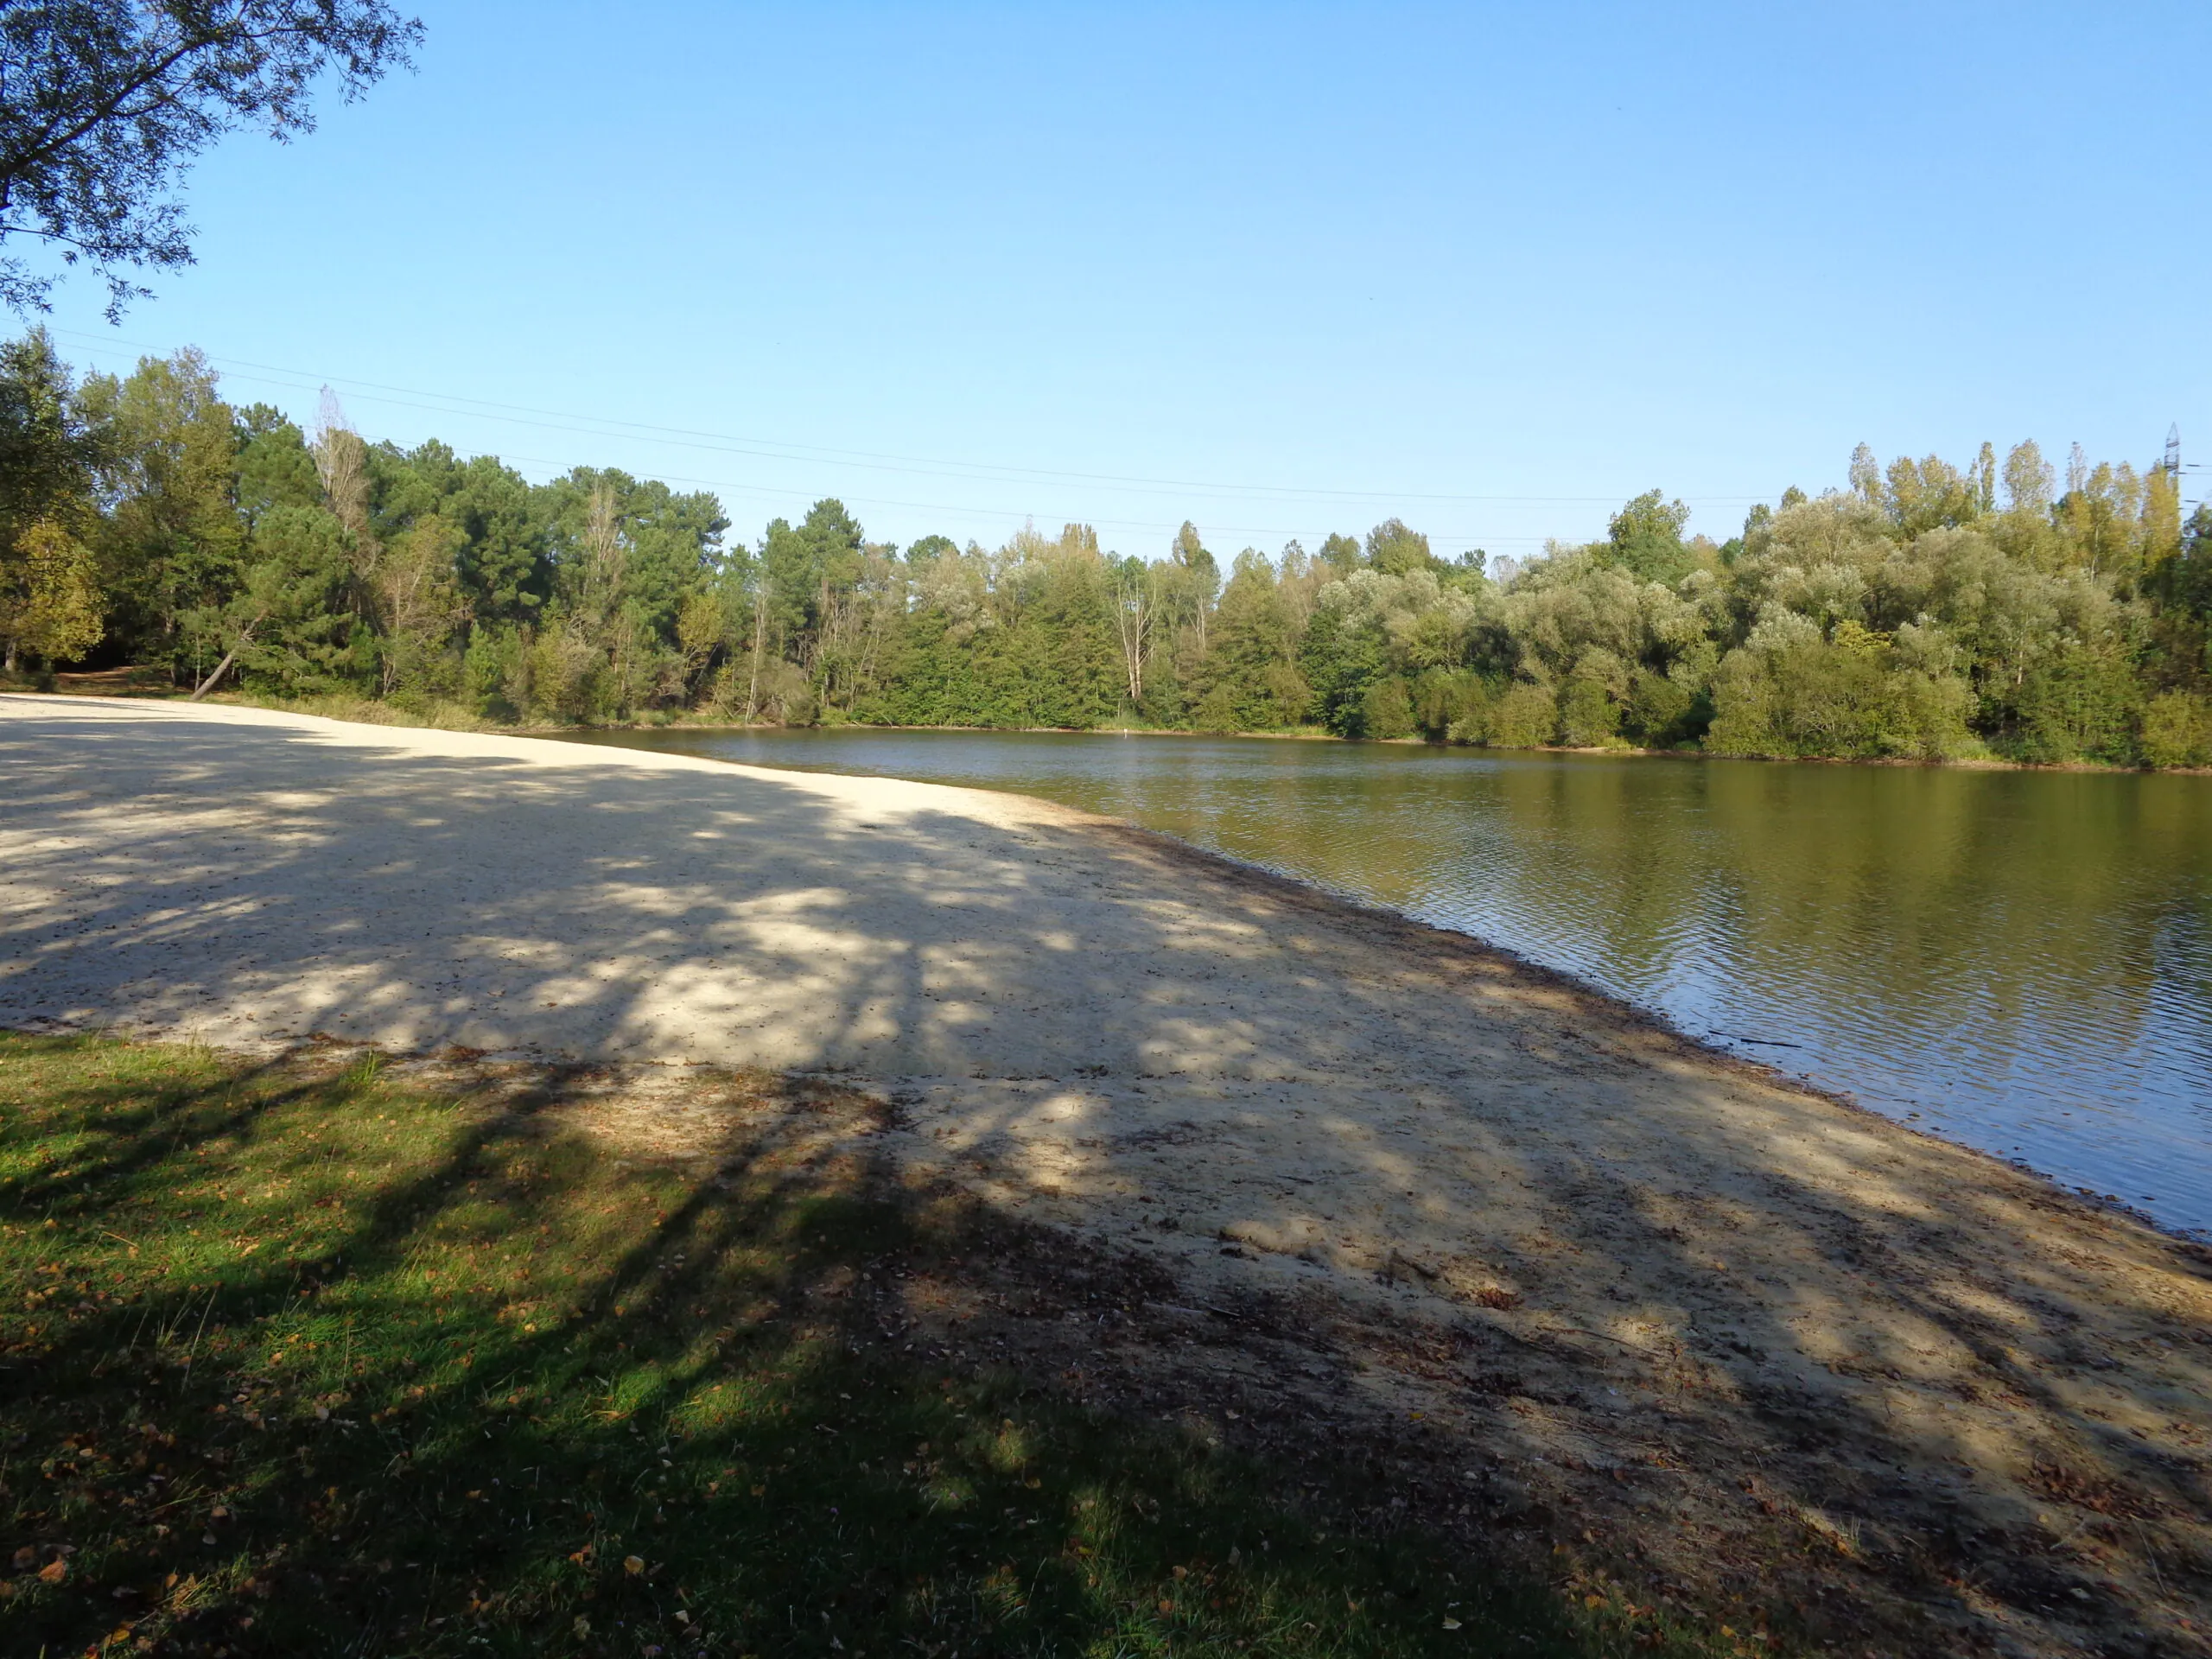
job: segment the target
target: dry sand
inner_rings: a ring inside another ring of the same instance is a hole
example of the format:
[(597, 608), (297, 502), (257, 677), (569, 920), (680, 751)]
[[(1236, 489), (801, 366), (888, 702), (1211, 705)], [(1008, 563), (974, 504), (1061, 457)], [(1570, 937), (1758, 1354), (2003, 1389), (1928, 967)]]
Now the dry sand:
[[(1441, 1471), (1504, 1537), (1576, 1540), (1642, 1583), (1798, 1611), (1806, 1629), (1878, 1651), (2212, 1653), (2212, 1255), (2075, 1202), (2035, 1179), (1702, 1050), (1611, 1004), (1449, 935), (1344, 905), (1131, 829), (1029, 798), (921, 784), (775, 772), (603, 747), (357, 725), (240, 709), (6, 696), (0, 719), (0, 1023), (282, 1046), (315, 1038), (640, 1068), (680, 1142), (689, 1066), (830, 1075), (890, 1103), (878, 1150), (917, 1178), (956, 1179), (1006, 1214), (1158, 1262), (1185, 1306), (1264, 1311), (1268, 1337), (1208, 1351), (1227, 1386), (1308, 1421), (1416, 1414)], [(1183, 1364), (1175, 1336), (1152, 1328), (1124, 1357)]]

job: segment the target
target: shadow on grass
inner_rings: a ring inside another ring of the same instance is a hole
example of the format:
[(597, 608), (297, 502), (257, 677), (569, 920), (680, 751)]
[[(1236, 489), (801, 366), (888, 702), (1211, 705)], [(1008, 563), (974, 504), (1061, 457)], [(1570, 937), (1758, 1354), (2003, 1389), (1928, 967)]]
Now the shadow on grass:
[(908, 1335), (938, 1265), (966, 1248), (959, 1218), (896, 1197), (854, 1144), (872, 1103), (831, 1090), (777, 1083), (728, 1106), (729, 1131), (712, 1166), (626, 1161), (589, 1140), (543, 1085), (458, 1100), (378, 1076), (376, 1059), (251, 1065), (188, 1050), (0, 1035), (0, 1514), (7, 1517), (0, 1616), (11, 1652), (882, 1654), (1586, 1653), (1660, 1645), (1659, 1637), (1583, 1622), (1544, 1586), (1419, 1538), (1334, 1538), (1271, 1487), (1268, 1471), (1211, 1451), (1202, 1437), (1116, 1421), (1041, 1395), (1019, 1377), (948, 1370)]

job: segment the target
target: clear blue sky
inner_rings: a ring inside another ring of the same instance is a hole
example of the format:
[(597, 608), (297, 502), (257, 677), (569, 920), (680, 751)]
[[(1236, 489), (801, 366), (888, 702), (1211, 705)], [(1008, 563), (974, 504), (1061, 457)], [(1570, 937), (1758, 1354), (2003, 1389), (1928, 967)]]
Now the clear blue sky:
[[(582, 5), (418, 0), (429, 32), (417, 74), (391, 80), (288, 148), (238, 134), (197, 167), (188, 192), (200, 261), (109, 329), (90, 283), (68, 289), (52, 320), (75, 362), (126, 367), (139, 344), (200, 346), (240, 402), (264, 397), (308, 421), (327, 379), (366, 435), (500, 454), (535, 478), (588, 461), (718, 489), (740, 537), (836, 493), (877, 537), (1001, 539), (1024, 519), (1093, 521), (1109, 548), (1157, 555), (1185, 516), (1222, 554), (1403, 516), (1439, 545), (1526, 555), (1545, 537), (1599, 534), (1611, 504), (1655, 485), (1691, 502), (1695, 528), (1728, 536), (1751, 499), (1840, 482), (1852, 445), (1967, 460), (1982, 438), (2150, 461), (2177, 420), (2196, 457), (2212, 461), (2209, 7), (1996, 5)], [(620, 423), (707, 434), (682, 444)]]

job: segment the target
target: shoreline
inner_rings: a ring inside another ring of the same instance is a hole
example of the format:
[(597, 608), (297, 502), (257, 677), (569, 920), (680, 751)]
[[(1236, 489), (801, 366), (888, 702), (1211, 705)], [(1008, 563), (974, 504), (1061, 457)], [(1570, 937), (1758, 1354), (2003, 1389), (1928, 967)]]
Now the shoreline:
[(1558, 988), (1586, 1000), (1606, 1017), (1644, 1027), (1689, 1047), (1716, 1065), (1741, 1069), (1770, 1087), (1815, 1096), (1842, 1109), (1870, 1118), (1895, 1131), (1984, 1160), (2012, 1174), (2024, 1175), (2045, 1185), (2055, 1197), (2094, 1212), (2122, 1218), (2184, 1244), (2212, 1249), (2212, 1228), (2190, 1228), (2166, 1224), (2122, 1199), (2094, 1194), (2023, 1160), (2010, 1158), (1897, 1117), (1863, 1102), (1850, 1091), (1731, 1050), (1678, 1026), (1662, 1012), (1617, 995), (1566, 969), (1554, 968), (1483, 936), (1443, 926), (1376, 901), (1368, 900), (1128, 821), (1092, 813), (1097, 827), (1149, 840), (1171, 855), (1231, 868), (1261, 882), (1279, 885), (1355, 912), (1389, 919), (1413, 931), (1421, 948), (1433, 949), (1439, 941), (1468, 944), (1535, 982)]
[[(1643, 1027), (1685, 1046), (1716, 1065), (1742, 1071), (1769, 1087), (1817, 1098), (1898, 1133), (1986, 1161), (1991, 1168), (2037, 1181), (2062, 1202), (2126, 1220), (2184, 1245), (2212, 1249), (2212, 1229), (2170, 1224), (2121, 1199), (2073, 1185), (2023, 1159), (2009, 1158), (1865, 1104), (1851, 1092), (1719, 1045), (1679, 1026), (1662, 1013), (1610, 991), (1567, 969), (1551, 967), (1481, 936), (1432, 923), (1378, 901), (1366, 899), (1127, 820), (1011, 790), (887, 778), (874, 773), (830, 772), (638, 748), (578, 738), (582, 734), (619, 731), (755, 731), (847, 729), (858, 731), (1004, 733), (1014, 728), (852, 726), (838, 729), (669, 723), (667, 727), (499, 728), (467, 733), (483, 738), (568, 745), (591, 752), (677, 761), (686, 765), (971, 793), (1012, 804), (1017, 810), (1147, 845), (1199, 871), (1233, 871), (1284, 896), (1291, 895), (1409, 930), (1404, 943), (1410, 956), (1438, 949), (1471, 949), (1530, 982), (1580, 998), (1598, 1018)], [(187, 711), (232, 709), (372, 731), (452, 732), (456, 728), (353, 721), (240, 701), (183, 705), (175, 699), (98, 698), (58, 694), (69, 701), (151, 703)], [(1285, 734), (1205, 734), (1154, 730), (1020, 728), (1039, 734), (1175, 737), (1254, 736), (1283, 741), (1367, 741)], [(1550, 749), (1501, 753), (1634, 754), (1653, 759), (1735, 760), (1680, 752)], [(1980, 763), (1830, 760), (1827, 765), (1974, 766)], [(2107, 767), (2031, 767), (1993, 761), (1985, 769), (2121, 771)], [(1414, 740), (1374, 740), (1408, 747), (1437, 747)], [(0, 702), (41, 695), (0, 691)], [(516, 1058), (534, 1058), (534, 1051), (515, 1051)]]
[[(2185, 1620), (2212, 1551), (2212, 1255), (1984, 1154), (1825, 1094), (1497, 948), (1095, 814), (988, 791), (775, 769), (617, 747), (340, 722), (234, 707), (0, 696), (0, 753), (15, 786), (0, 813), (0, 1024), (192, 1038), (226, 1049), (364, 1044), (466, 1068), (513, 1056), (549, 1076), (592, 1077), (638, 1095), (634, 1120), (668, 1137), (712, 1126), (696, 1095), (719, 1076), (805, 1075), (878, 1100), (865, 1145), (908, 1180), (956, 1188), (1009, 1221), (1159, 1263), (1184, 1307), (1261, 1308), (1274, 1330), (1325, 1332), (1363, 1409), (1421, 1416), (1474, 1468), (1505, 1463), (1590, 1528), (1633, 1529), (1652, 1503), (1672, 1518), (1647, 1544), (1649, 1573), (1700, 1583), (1726, 1557), (1835, 1573), (1880, 1624), (1934, 1616), (1955, 1651), (1983, 1651), (2000, 1628), (2034, 1654), (2079, 1651), (2080, 1621), (2160, 1630), (2177, 1653), (2209, 1651)], [(2157, 1536), (2101, 1541), (2080, 1601), (2044, 1567), (2117, 1511)], [(1924, 1574), (1962, 1527), (2006, 1573), (1947, 1589)]]
[[(1319, 730), (1207, 732), (1167, 728), (1128, 726), (1068, 727), (900, 726), (849, 721), (798, 727), (702, 718), (687, 709), (663, 721), (643, 720), (575, 726), (505, 725), (480, 721), (449, 728), (393, 712), (392, 718), (365, 721), (322, 712), (315, 704), (257, 700), (232, 691), (217, 691), (198, 706), (252, 708), (359, 723), (435, 730), (468, 730), (491, 734), (557, 739), (577, 733), (678, 731), (715, 732), (839, 731), (1223, 739), (1387, 746), (1503, 756), (1535, 754), (1690, 761), (1739, 761), (1766, 765), (1809, 765), (2133, 776), (2212, 777), (2212, 766), (2126, 766), (2094, 761), (2031, 762), (1987, 755), (1947, 759), (1810, 755), (1715, 754), (1701, 749), (1656, 749), (1627, 745), (1580, 747), (1557, 744), (1518, 747), (1437, 742), (1422, 737), (1350, 738)], [(0, 695), (54, 696), (162, 702), (183, 701), (183, 692), (35, 691), (0, 686)]]

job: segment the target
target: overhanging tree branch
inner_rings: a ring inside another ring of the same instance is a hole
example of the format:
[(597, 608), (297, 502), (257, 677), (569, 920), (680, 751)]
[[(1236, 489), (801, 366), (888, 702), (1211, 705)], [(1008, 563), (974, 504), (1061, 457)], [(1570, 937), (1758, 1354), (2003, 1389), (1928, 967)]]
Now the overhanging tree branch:
[[(184, 168), (219, 137), (243, 123), (259, 122), (279, 142), (314, 126), (308, 92), (319, 79), (334, 74), (349, 101), (394, 67), (409, 67), (423, 27), (379, 0), (0, 0), (0, 250), (16, 237), (58, 249), (63, 265), (88, 262), (109, 287), (111, 319), (138, 289), (123, 273), (141, 267), (172, 269), (191, 262), (190, 232), (172, 194)], [(43, 310), (60, 272), (35, 270), (22, 256), (0, 251), (0, 302), (19, 311)]]

